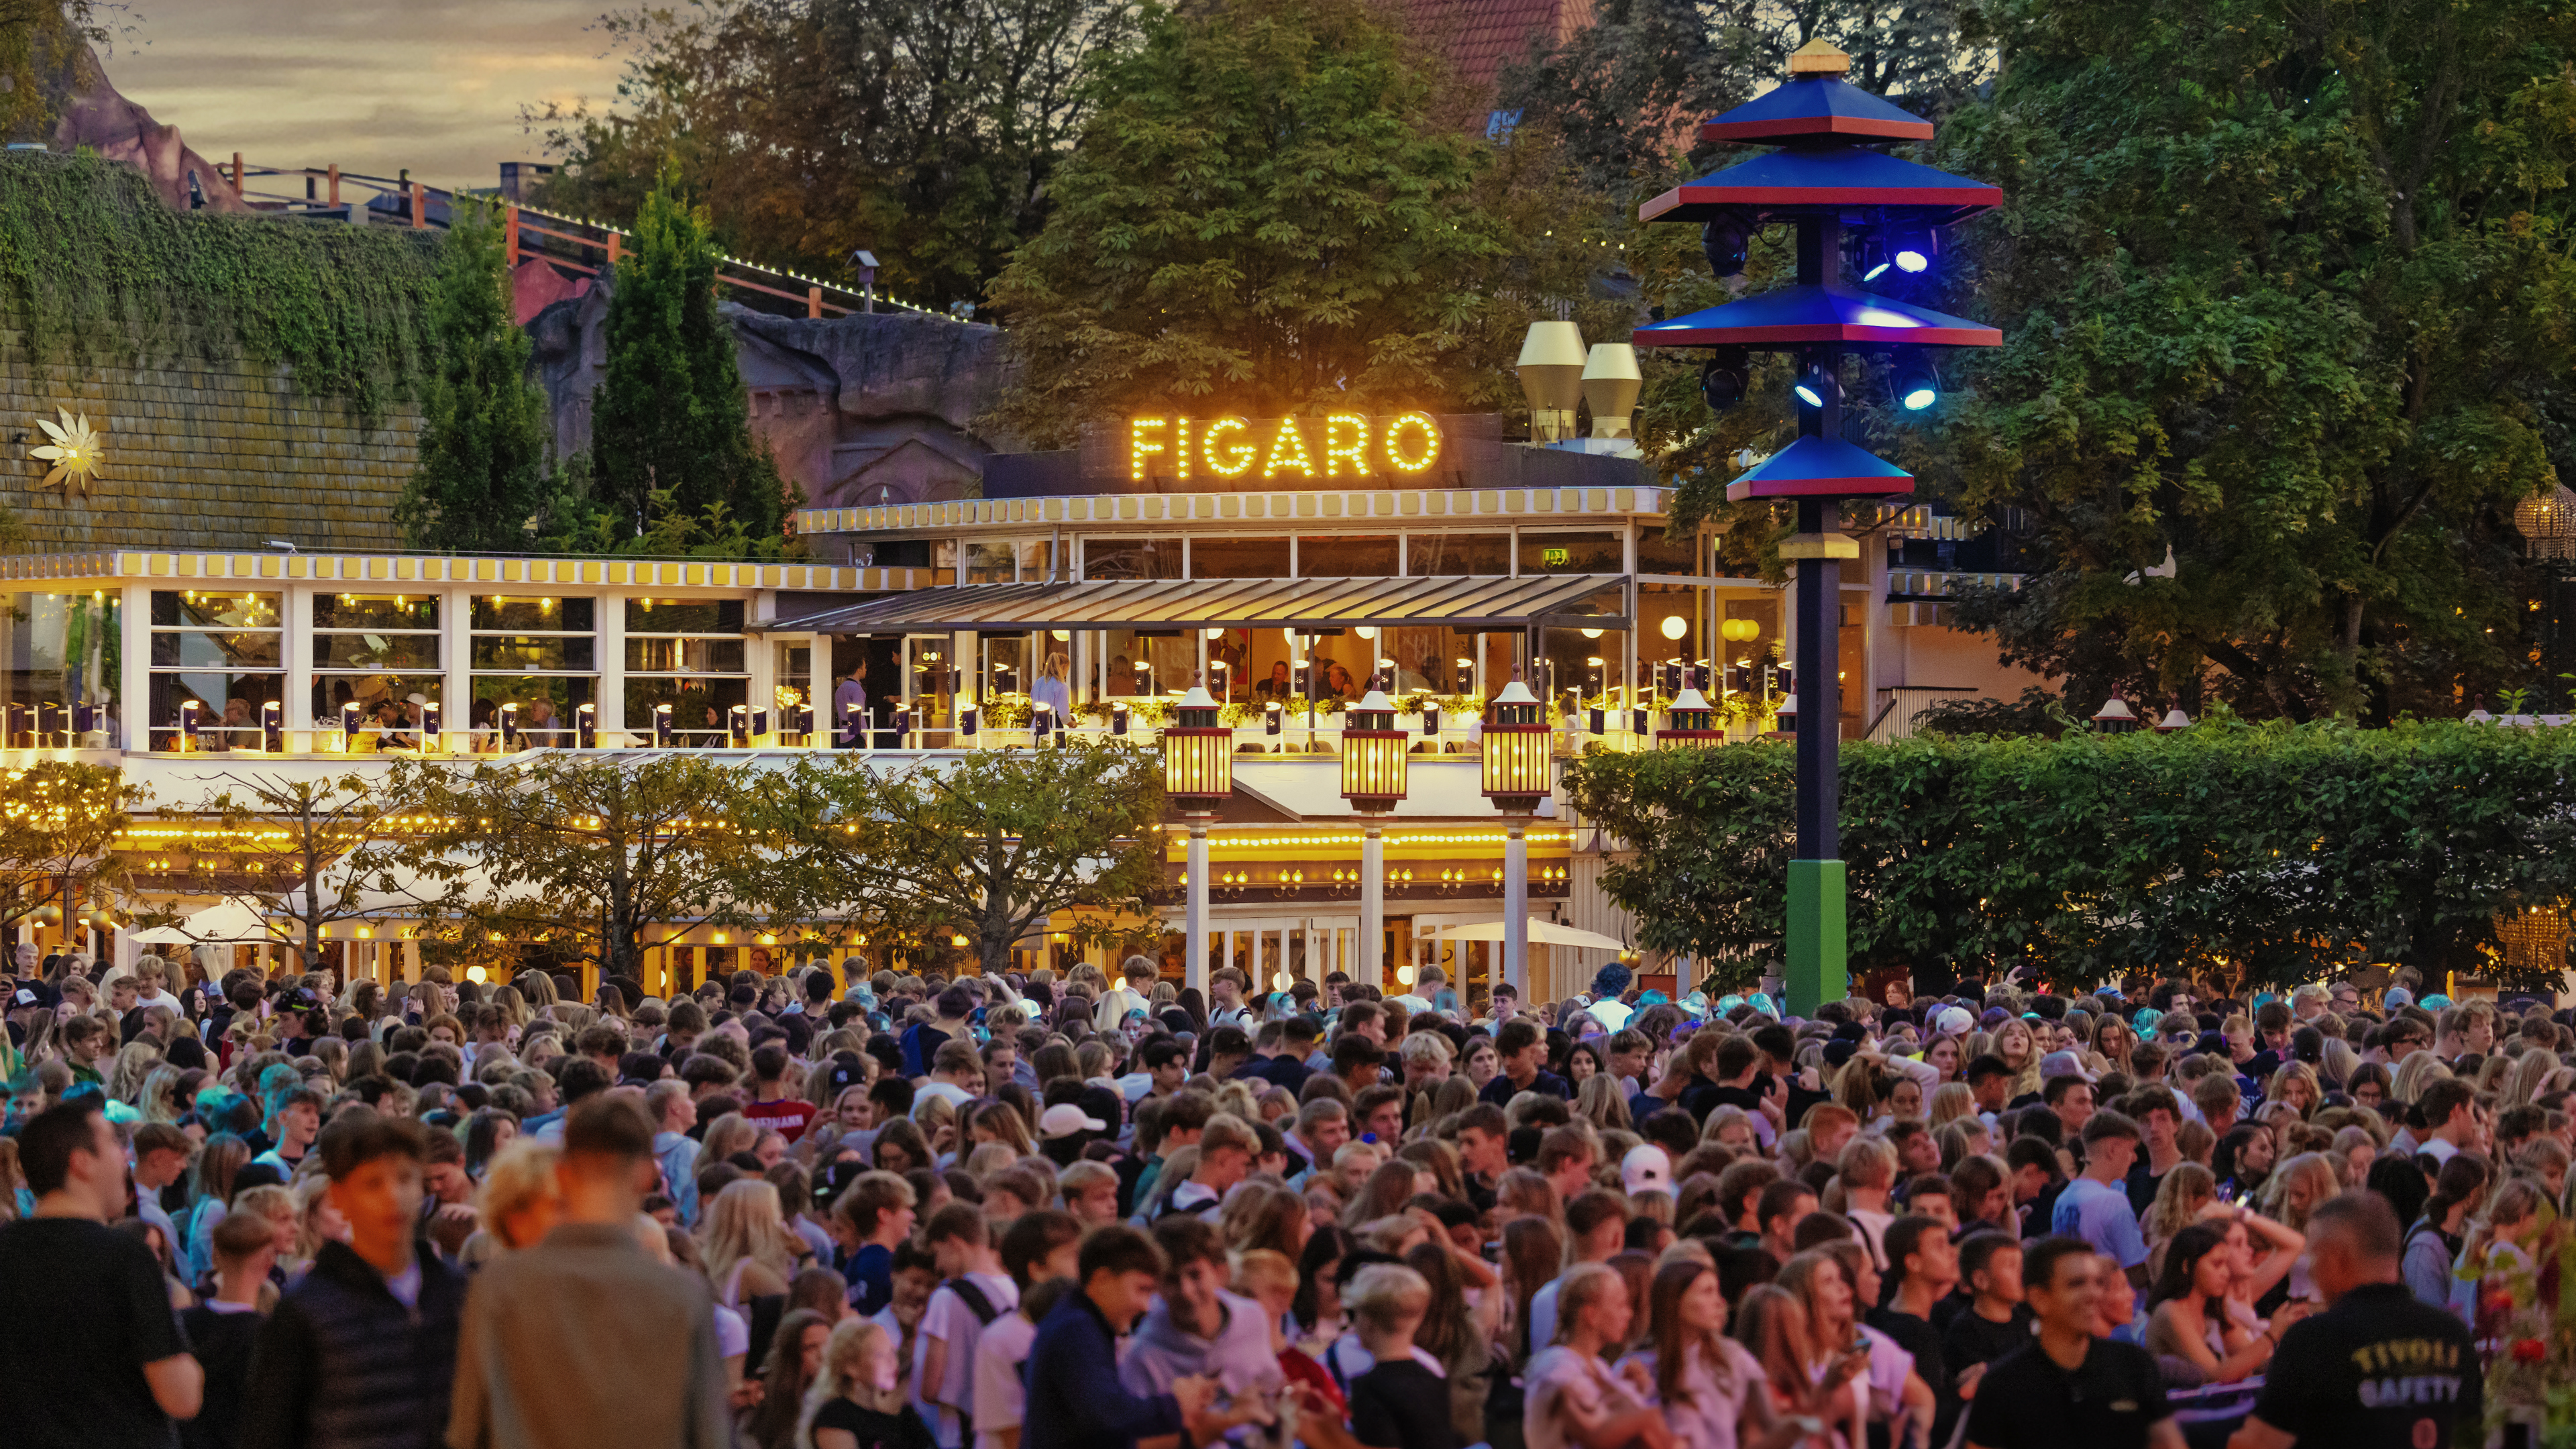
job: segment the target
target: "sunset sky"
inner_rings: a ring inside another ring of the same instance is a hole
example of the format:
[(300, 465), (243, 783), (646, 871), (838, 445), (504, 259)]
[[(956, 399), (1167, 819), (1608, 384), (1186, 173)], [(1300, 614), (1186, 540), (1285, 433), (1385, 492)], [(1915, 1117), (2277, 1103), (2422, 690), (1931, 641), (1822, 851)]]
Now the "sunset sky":
[(620, 67), (593, 24), (615, 0), (138, 0), (130, 11), (107, 18), (124, 30), (102, 57), (113, 84), (211, 159), (241, 151), (252, 165), (321, 166), (390, 177), (407, 166), (416, 178), (442, 185), (492, 185), (503, 159), (547, 160), (519, 122), (520, 106), (550, 99), (609, 101)]

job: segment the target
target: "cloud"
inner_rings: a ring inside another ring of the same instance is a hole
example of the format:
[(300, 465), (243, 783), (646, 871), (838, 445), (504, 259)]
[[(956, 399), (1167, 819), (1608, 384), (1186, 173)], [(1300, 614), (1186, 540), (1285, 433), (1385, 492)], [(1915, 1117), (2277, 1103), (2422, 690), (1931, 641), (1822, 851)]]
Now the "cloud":
[(556, 96), (609, 96), (622, 67), (596, 25), (603, 0), (196, 0), (144, 11), (104, 60), (118, 89), (179, 129), (200, 152), (219, 157), (239, 150), (255, 165), (314, 168), (336, 163), (345, 171), (390, 176), (404, 170), (436, 185), (491, 185), (501, 160), (534, 158), (537, 140), (522, 129), (519, 108)]

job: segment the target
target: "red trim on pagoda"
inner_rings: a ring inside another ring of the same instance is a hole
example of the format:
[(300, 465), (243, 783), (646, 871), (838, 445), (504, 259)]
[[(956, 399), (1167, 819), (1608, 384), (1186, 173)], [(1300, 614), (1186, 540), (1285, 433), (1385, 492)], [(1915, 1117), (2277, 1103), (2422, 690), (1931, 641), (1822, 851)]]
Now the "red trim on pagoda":
[(1778, 137), (1847, 136), (1913, 140), (1930, 139), (1935, 131), (1930, 122), (1875, 119), (1836, 115), (1822, 115), (1810, 117), (1737, 121), (1714, 119), (1704, 122), (1699, 129), (1700, 140), (1714, 142), (1749, 142)]
[(1805, 478), (1787, 479), (1741, 478), (1728, 485), (1727, 494), (1730, 503), (1755, 499), (1825, 496), (1889, 495), (1910, 493), (1915, 489), (1912, 476), (1892, 477)]
[(1714, 211), (1729, 209), (1875, 207), (1914, 205), (1952, 208), (1958, 217), (2001, 205), (2001, 189), (1988, 186), (1921, 188), (1852, 187), (1719, 187), (1685, 184), (1644, 203), (1639, 209), (1640, 221), (1652, 221), (1688, 206)]

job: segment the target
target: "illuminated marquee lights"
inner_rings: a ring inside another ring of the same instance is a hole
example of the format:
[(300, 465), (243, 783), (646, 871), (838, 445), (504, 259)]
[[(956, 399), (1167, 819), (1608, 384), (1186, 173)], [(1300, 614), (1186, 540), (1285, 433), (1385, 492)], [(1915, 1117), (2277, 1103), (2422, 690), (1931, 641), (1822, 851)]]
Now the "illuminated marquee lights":
[[(1181, 481), (1198, 472), (1228, 480), (1246, 477), (1257, 465), (1264, 480), (1298, 476), (1305, 479), (1423, 474), (1436, 466), (1446, 443), (1436, 418), (1418, 411), (1388, 417), (1381, 432), (1367, 415), (1346, 411), (1315, 419), (1254, 420), (1229, 414), (1197, 424), (1187, 416), (1139, 416), (1128, 420), (1128, 452), (1131, 481), (1145, 482), (1162, 466)], [(1320, 467), (1314, 437), (1320, 437)]]

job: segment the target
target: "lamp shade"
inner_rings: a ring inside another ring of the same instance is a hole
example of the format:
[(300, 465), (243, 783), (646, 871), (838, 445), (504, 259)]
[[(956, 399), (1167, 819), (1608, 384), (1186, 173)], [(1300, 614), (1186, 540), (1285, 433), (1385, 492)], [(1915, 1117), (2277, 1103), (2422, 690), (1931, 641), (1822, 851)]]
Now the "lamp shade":
[(1716, 711), (1694, 685), (1686, 684), (1667, 710), (1667, 728), (1656, 733), (1655, 740), (1659, 748), (1691, 747), (1723, 742), (1724, 732), (1716, 726)]
[(1534, 813), (1538, 800), (1549, 793), (1552, 783), (1551, 733), (1538, 700), (1520, 680), (1514, 679), (1490, 702), (1484, 719), (1482, 750), (1482, 792), (1506, 814)]
[(2116, 734), (2135, 732), (2143, 723), (2122, 697), (2115, 691), (2091, 719), (2094, 726), (2101, 733)]
[(1342, 738), (1342, 793), (1356, 810), (1371, 812), (1390, 811), (1407, 794), (1408, 733), (1396, 727), (1396, 709), (1381, 691), (1373, 688), (1347, 712)]
[(1219, 706), (1202, 685), (1195, 685), (1176, 708), (1177, 722), (1162, 732), (1167, 793), (1184, 812), (1211, 813), (1231, 796), (1232, 730), (1219, 723)]

